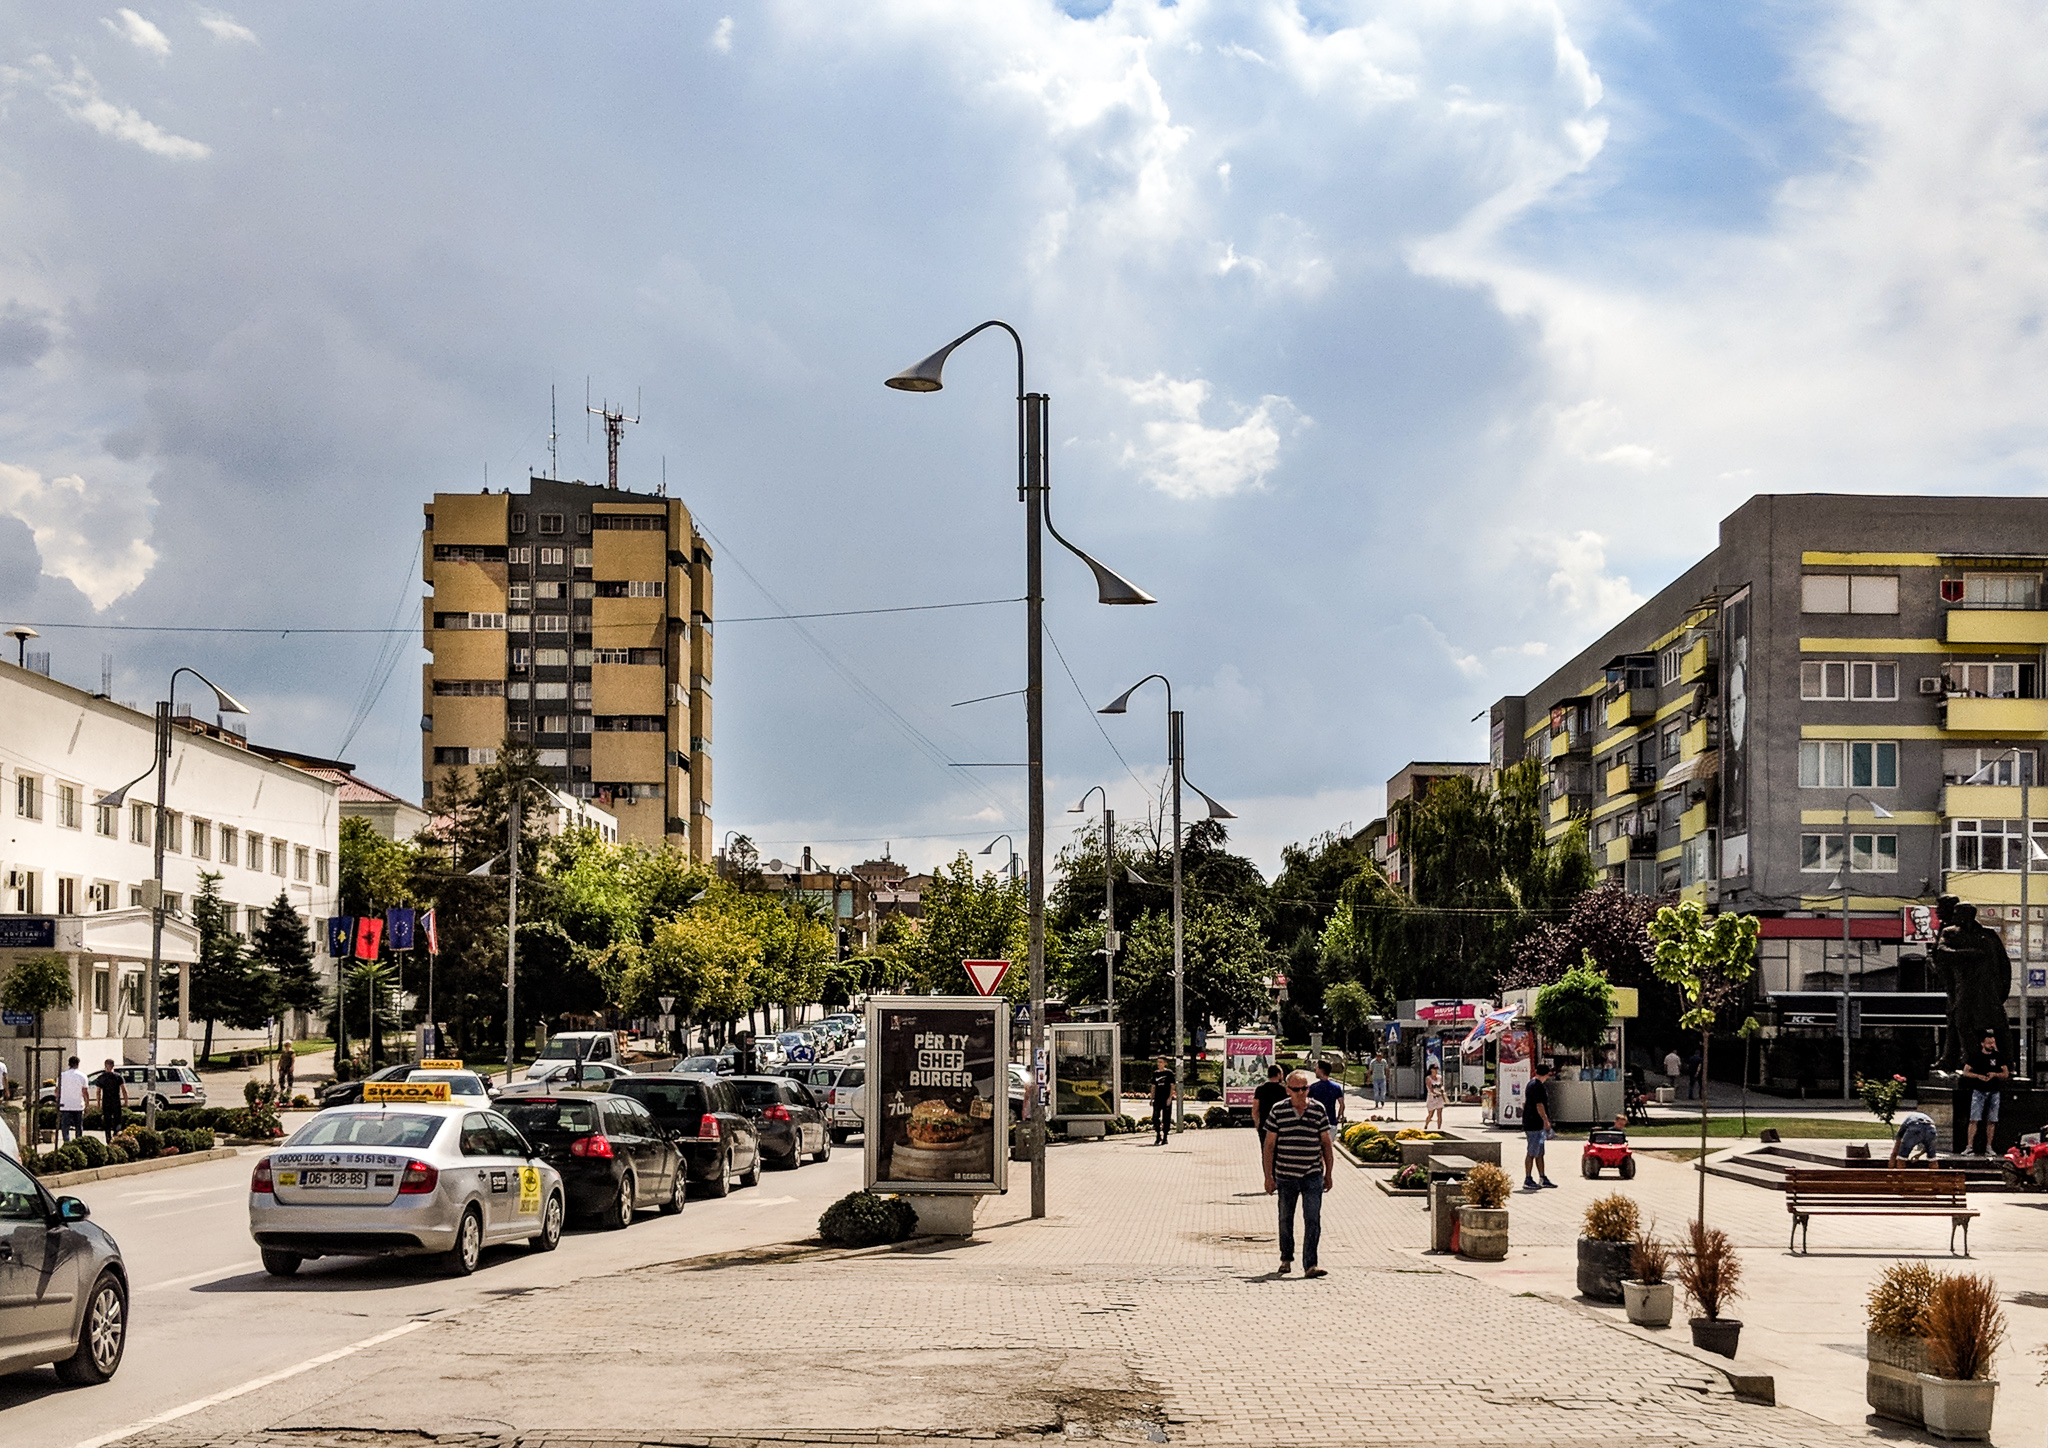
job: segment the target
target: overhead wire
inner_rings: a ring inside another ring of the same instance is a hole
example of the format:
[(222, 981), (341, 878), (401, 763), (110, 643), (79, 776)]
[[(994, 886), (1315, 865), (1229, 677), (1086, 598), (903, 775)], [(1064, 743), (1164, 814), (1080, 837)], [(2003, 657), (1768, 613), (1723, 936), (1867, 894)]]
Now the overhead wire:
[(1054, 651), (1090, 718), (1128, 776), (1142, 789), (1150, 792), (1151, 787), (1138, 777), (1111, 738), (1102, 724), (1099, 713), (1086, 697), (1049, 626), (1045, 624), (1046, 639), (1053, 644)]
[[(396, 641), (400, 636), (395, 630), (383, 638), (374, 657), (346, 729), (332, 756), (341, 758), (380, 700), (406, 649)], [(416, 539), (415, 550), (403, 576), (399, 596), (391, 615), (394, 626), (411, 599), (413, 607), (413, 627), (417, 627), (423, 605), (411, 587), (422, 556), (423, 542)]]

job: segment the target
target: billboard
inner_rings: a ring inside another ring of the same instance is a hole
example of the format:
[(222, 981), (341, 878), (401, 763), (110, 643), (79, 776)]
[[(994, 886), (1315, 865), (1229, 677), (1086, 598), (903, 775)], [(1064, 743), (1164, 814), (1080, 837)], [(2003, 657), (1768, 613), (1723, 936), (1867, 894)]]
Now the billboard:
[[(1723, 677), (1721, 771), (1721, 834), (1725, 841), (1748, 833), (1747, 803), (1749, 790), (1748, 730), (1753, 704), (1749, 696), (1753, 682), (1750, 655), (1751, 592), (1747, 585), (1730, 596), (1722, 607), (1724, 673)], [(1737, 860), (1724, 860), (1722, 878), (1746, 878), (1748, 868), (1746, 852)]]
[(997, 1193), (1005, 1189), (1008, 1148), (1008, 1003), (999, 998), (894, 996), (871, 998), (868, 1009), (868, 1099), (875, 1113), (865, 1136), (865, 1186), (874, 1191), (920, 1193)]
[(1222, 1077), (1223, 1104), (1227, 1107), (1250, 1107), (1254, 1105), (1256, 1089), (1265, 1083), (1267, 1071), (1276, 1059), (1275, 1038), (1269, 1035), (1245, 1036), (1231, 1035), (1226, 1037)]
[(1061, 1024), (1048, 1027), (1051, 1062), (1051, 1120), (1110, 1119), (1121, 1113), (1119, 1029), (1113, 1025)]
[(1511, 1027), (1500, 1036), (1497, 1052), (1497, 1121), (1504, 1126), (1519, 1124), (1522, 1120), (1525, 1092), (1532, 1073), (1534, 1044), (1532, 1031)]

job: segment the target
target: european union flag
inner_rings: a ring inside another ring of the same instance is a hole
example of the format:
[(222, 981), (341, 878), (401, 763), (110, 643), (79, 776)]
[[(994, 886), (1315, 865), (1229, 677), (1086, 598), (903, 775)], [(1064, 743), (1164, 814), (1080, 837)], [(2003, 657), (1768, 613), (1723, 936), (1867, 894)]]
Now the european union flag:
[(417, 913), (414, 908), (394, 908), (386, 910), (386, 925), (388, 945), (395, 951), (408, 951), (414, 948), (416, 919)]
[(328, 919), (328, 953), (331, 958), (342, 959), (349, 957), (352, 951), (353, 939), (353, 918), (344, 916), (338, 916)]

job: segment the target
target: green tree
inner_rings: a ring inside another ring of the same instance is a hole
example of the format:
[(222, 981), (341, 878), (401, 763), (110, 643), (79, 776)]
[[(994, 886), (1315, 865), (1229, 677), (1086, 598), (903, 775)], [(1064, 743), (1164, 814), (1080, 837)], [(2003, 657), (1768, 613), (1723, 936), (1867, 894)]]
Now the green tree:
[(1612, 989), (1588, 950), (1582, 963), (1567, 971), (1560, 979), (1538, 990), (1532, 1014), (1537, 1029), (1545, 1039), (1577, 1054), (1593, 1050), (1603, 1043), (1614, 1016)]
[(352, 916), (381, 916), (390, 908), (414, 905), (418, 850), (412, 843), (385, 839), (366, 818), (351, 816), (340, 821), (338, 855), (339, 913)]
[(1343, 1031), (1347, 1050), (1349, 1049), (1355, 1032), (1367, 1024), (1375, 1009), (1375, 1004), (1368, 992), (1355, 981), (1341, 981), (1325, 988), (1322, 1006), (1327, 1017)]
[[(1216, 1019), (1232, 1030), (1263, 1017), (1272, 1004), (1267, 982), (1271, 961), (1261, 924), (1250, 912), (1204, 903), (1188, 913), (1184, 921), (1183, 1023), (1192, 1030)], [(1128, 1052), (1173, 1054), (1173, 960), (1171, 920), (1166, 914), (1150, 910), (1135, 921), (1127, 934), (1119, 968), (1118, 1011)], [(1070, 1004), (1100, 1002), (1099, 972), (1092, 970), (1066, 995)]]
[(268, 907), (252, 942), (254, 957), (268, 974), (268, 992), (275, 1011), (298, 1011), (302, 1018), (323, 1010), (328, 1000), (315, 963), (315, 946), (309, 934), (306, 919), (298, 912), (283, 889)]
[[(0, 983), (0, 1007), (35, 1015), (36, 1071), (40, 1066), (45, 1014), (50, 1011), (68, 1009), (75, 1000), (75, 989), (69, 962), (61, 954), (41, 953), (20, 958)], [(31, 1101), (39, 1083), (31, 1081), (27, 1085)]]
[(620, 1002), (629, 1015), (656, 1014), (660, 995), (675, 996), (678, 1012), (699, 1020), (730, 1025), (758, 1004), (758, 979), (762, 966), (762, 940), (751, 918), (753, 910), (732, 886), (721, 884), (699, 905), (656, 922), (652, 941), (627, 968), (621, 983)]
[[(992, 873), (978, 874), (963, 850), (950, 865), (936, 872), (922, 897), (923, 917), (920, 930), (897, 947), (906, 978), (898, 980), (899, 989), (965, 995), (973, 992), (960, 962), (965, 959), (1009, 959), (1014, 966), (1005, 979), (1002, 994), (1015, 1000), (1028, 994), (1028, 980), (1022, 979), (1029, 949), (1028, 896), (1023, 880), (1006, 880)], [(1049, 969), (1053, 951), (1048, 940)]]
[(205, 1023), (199, 1060), (203, 1063), (209, 1060), (216, 1023), (244, 1030), (266, 1025), (271, 1015), (267, 977), (255, 970), (241, 936), (233, 929), (233, 908), (220, 897), (221, 874), (200, 872), (201, 885), (191, 901), (191, 917), (199, 936), (197, 961), (190, 966), (189, 1013)]
[[(1701, 1158), (1704, 1165), (1708, 1132), (1707, 1057), (1712, 1029), (1718, 1010), (1733, 1003), (1755, 968), (1759, 927), (1755, 916), (1722, 913), (1709, 919), (1698, 903), (1689, 901), (1659, 909), (1648, 930), (1655, 947), (1654, 966), (1659, 977), (1678, 988), (1688, 1008), (1679, 1023), (1681, 1028), (1700, 1032), (1701, 1072)], [(1700, 1171), (1697, 1222), (1705, 1226), (1705, 1170)]]

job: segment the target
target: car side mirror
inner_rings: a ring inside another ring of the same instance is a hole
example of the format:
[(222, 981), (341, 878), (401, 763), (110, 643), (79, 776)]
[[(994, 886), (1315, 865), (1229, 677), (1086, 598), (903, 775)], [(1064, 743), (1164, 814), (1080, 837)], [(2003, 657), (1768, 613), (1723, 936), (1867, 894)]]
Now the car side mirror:
[(57, 1219), (60, 1223), (73, 1223), (86, 1220), (91, 1215), (88, 1206), (79, 1198), (72, 1196), (59, 1198), (56, 1205)]

